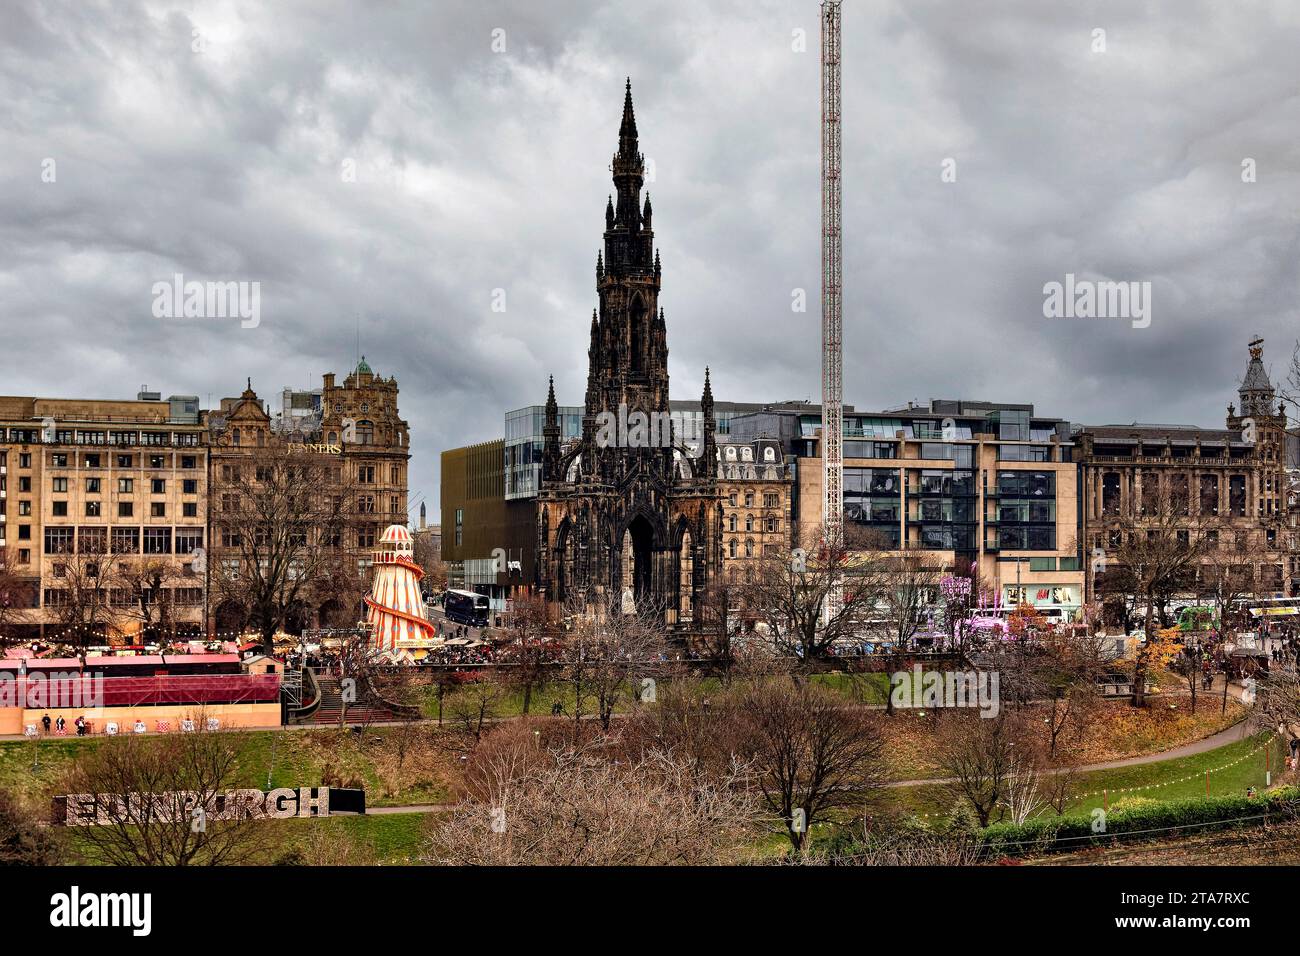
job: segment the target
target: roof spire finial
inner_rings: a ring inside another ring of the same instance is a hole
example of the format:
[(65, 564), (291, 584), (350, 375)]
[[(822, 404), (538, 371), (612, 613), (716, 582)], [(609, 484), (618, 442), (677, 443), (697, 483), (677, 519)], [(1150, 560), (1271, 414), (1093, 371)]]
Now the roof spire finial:
[(620, 155), (631, 156), (636, 153), (637, 132), (629, 76), (626, 82), (624, 108), (619, 134), (620, 142)]

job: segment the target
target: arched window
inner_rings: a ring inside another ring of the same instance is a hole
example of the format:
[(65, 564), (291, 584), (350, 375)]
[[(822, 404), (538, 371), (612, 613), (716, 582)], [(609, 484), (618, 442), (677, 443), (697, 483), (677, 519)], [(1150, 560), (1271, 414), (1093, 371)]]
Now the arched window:
[(728, 544), (729, 550), (729, 557), (734, 558), (737, 556), (737, 543), (735, 539), (731, 539)]
[(745, 520), (746, 532), (753, 532), (753, 515), (747, 515)]
[(754, 551), (753, 542), (748, 539), (745, 543), (745, 558), (752, 558), (754, 555)]
[(632, 302), (629, 319), (630, 323), (630, 367), (632, 371), (637, 372), (643, 369), (644, 330), (646, 307), (642, 298), (638, 294)]
[(737, 520), (736, 515), (733, 514), (728, 517), (729, 526), (728, 530), (734, 533), (737, 529)]

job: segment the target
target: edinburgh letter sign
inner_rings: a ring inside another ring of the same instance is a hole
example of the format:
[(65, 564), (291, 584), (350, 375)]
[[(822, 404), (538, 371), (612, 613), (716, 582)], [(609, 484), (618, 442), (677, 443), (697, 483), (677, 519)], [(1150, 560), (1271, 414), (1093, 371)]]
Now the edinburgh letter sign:
[(323, 817), (338, 813), (365, 813), (365, 791), (360, 789), (316, 787), (279, 788), (266, 792), (256, 789), (237, 789), (222, 793), (203, 794), (195, 791), (119, 794), (70, 794), (53, 798), (53, 824), (75, 826), (189, 821), (200, 816), (207, 820), (264, 819)]

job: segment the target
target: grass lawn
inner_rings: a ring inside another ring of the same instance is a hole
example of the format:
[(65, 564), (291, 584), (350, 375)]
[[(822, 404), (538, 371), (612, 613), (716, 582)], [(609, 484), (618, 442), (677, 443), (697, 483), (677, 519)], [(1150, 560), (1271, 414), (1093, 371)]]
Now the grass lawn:
[[(1068, 814), (1086, 814), (1108, 801), (1111, 808), (1127, 796), (1162, 802), (1206, 796), (1206, 771), (1209, 771), (1209, 796), (1243, 796), (1248, 785), (1261, 790), (1265, 787), (1265, 754), (1261, 748), (1266, 736), (1260, 735), (1197, 755), (1116, 769), (1083, 772), (1077, 775), (1073, 790), (1077, 795), (1066, 807)], [(940, 785), (924, 784), (910, 787), (895, 788), (886, 797), (892, 806), (902, 811), (922, 815), (948, 817), (955, 803)], [(1274, 784), (1278, 777), (1277, 767), (1283, 762), (1285, 743), (1279, 739), (1270, 745)], [(1042, 813), (1055, 814), (1049, 807)]]
[(341, 816), (317, 820), (285, 820), (272, 823), (275, 833), (267, 845), (274, 845), (273, 858), (280, 858), (307, 843), (310, 828), (317, 828), (316, 839), (321, 842), (349, 841), (362, 855), (356, 862), (373, 863), (381, 865), (418, 865), (422, 849), (424, 828), (432, 817), (427, 813), (396, 813), (380, 815)]
[[(884, 704), (889, 685), (889, 676), (882, 673), (860, 674), (824, 673), (810, 676), (811, 682), (824, 686), (845, 698), (847, 702), (855, 704)], [(568, 716), (575, 711), (573, 686), (565, 682), (550, 682), (532, 689), (529, 712), (533, 716), (549, 716), (553, 704), (558, 701)], [(498, 718), (523, 716), (523, 690), (510, 685), (501, 685), (492, 702), (491, 715)], [(455, 722), (457, 709), (467, 709), (471, 714), (477, 710), (477, 693), (469, 687), (458, 687), (446, 693), (442, 702), (444, 723)], [(431, 684), (427, 689), (422, 706), (426, 717), (436, 718), (438, 713), (437, 689)], [(615, 707), (615, 713), (628, 713), (634, 706), (631, 688), (624, 688)], [(704, 693), (721, 693), (723, 688), (719, 678), (707, 678), (699, 684)], [(584, 704), (589, 713), (595, 709), (595, 702), (589, 698)], [(661, 687), (667, 682), (661, 678)]]
[[(433, 752), (428, 743), (437, 728), (426, 728), (425, 745), (412, 745), (400, 768), (394, 749), (398, 728), (375, 727), (360, 735), (332, 728), (286, 731), (258, 731), (231, 733), (238, 746), (235, 786), (261, 789), (321, 785), (328, 774), (336, 786), (358, 780), (365, 787), (369, 806), (387, 806), (446, 802), (450, 796), (448, 772), (443, 756)], [(27, 741), (0, 741), (0, 786), (35, 799), (58, 792), (61, 778), (76, 757), (102, 745), (105, 738), (44, 740), (37, 745)], [(39, 764), (33, 768), (34, 746), (39, 748)]]
[[(257, 830), (252, 835), (255, 842), (254, 855), (249, 862), (254, 865), (414, 865), (419, 863), (424, 841), (423, 834), (431, 815), (422, 813), (395, 813), (379, 815), (340, 816), (315, 819), (278, 819), (248, 823)], [(73, 827), (60, 832), (70, 855), (69, 862), (88, 862), (94, 866), (93, 855), (88, 859), (77, 852), (81, 828)], [(85, 846), (86, 853), (93, 854), (93, 848)]]

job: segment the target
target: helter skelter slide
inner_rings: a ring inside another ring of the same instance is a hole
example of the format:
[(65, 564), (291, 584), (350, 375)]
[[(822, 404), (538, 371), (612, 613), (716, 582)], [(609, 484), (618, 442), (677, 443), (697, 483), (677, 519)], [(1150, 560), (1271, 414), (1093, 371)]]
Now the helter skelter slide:
[(406, 526), (392, 525), (385, 530), (374, 553), (373, 577), (371, 595), (365, 598), (375, 649), (386, 651), (428, 642), (435, 638), (435, 628), (428, 619), (419, 584), (425, 572), (414, 562), (412, 537)]

